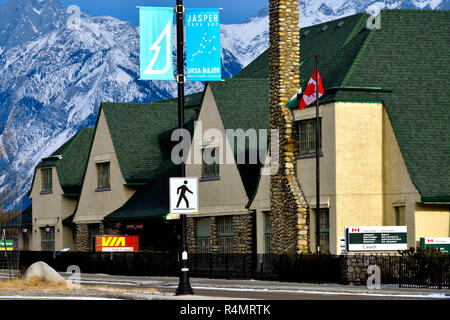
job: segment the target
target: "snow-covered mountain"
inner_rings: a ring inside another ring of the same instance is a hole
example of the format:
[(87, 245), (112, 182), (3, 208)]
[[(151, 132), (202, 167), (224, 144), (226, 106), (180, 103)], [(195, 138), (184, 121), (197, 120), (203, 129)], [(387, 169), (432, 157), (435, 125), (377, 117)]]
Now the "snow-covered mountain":
[[(148, 102), (176, 96), (176, 83), (171, 81), (139, 81), (139, 33), (137, 28), (126, 22), (110, 17), (92, 17), (82, 12), (80, 29), (67, 27), (68, 9), (56, 0), (10, 0), (0, 7), (0, 129), (9, 126), (14, 137), (9, 154), (11, 162), (6, 169), (6, 176), (0, 177), (0, 184), (18, 173), (17, 183), (20, 187), (22, 197), (29, 190), (35, 165), (43, 158), (50, 154), (81, 128), (94, 125), (99, 105), (101, 101)], [(221, 36), (223, 77), (228, 78), (233, 76), (268, 48), (268, 13), (267, 9), (239, 24), (221, 25)], [(450, 9), (450, 0), (387, 0), (383, 1), (359, 0), (352, 1), (336, 0), (300, 0), (300, 26), (306, 26), (338, 18), (366, 10), (370, 6), (376, 5), (381, 8)], [(204, 87), (201, 82), (189, 82), (186, 86), (186, 93), (198, 92)], [(0, 173), (7, 162), (6, 157), (0, 160)]]

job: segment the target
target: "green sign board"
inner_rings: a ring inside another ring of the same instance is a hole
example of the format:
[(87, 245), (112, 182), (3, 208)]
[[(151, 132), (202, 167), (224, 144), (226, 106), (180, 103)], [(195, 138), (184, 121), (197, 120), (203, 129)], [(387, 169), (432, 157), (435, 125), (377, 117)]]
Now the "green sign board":
[(423, 249), (425, 249), (428, 247), (432, 247), (438, 249), (442, 252), (445, 253), (449, 253), (450, 251), (450, 238), (435, 238), (424, 237), (420, 238), (420, 244)]
[(14, 240), (4, 240), (0, 239), (0, 251), (5, 251), (5, 248), (8, 251), (12, 251), (14, 248)]
[(346, 228), (346, 235), (347, 251), (374, 251), (405, 250), (407, 249), (407, 230), (406, 226), (378, 226), (370, 227), (364, 226), (365, 227), (358, 226), (356, 227), (350, 227)]
[(5, 247), (5, 246), (8, 247), (13, 247), (14, 245), (14, 240), (6, 240), (6, 246), (5, 244), (5, 240), (1, 240), (0, 238), (0, 246)]

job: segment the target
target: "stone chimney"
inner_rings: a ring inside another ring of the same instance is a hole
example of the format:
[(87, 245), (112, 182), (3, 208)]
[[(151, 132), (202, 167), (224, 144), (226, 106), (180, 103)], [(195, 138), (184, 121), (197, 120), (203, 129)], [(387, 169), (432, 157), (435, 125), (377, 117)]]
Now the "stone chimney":
[(270, 215), (271, 223), (271, 252), (277, 254), (283, 253), (292, 254), (309, 251), (309, 223), (308, 206), (297, 178), (296, 163), (295, 157), (298, 153), (299, 144), (297, 130), (292, 112), (284, 106), (299, 89), (300, 36), (299, 17), (299, 7), (298, 0), (269, 0), (269, 15), (270, 19), (269, 30), (269, 47), (270, 55), (269, 59), (270, 95), (270, 128), (279, 130), (279, 156), (272, 155), (279, 164), (279, 170), (277, 174), (271, 176), (271, 211)]

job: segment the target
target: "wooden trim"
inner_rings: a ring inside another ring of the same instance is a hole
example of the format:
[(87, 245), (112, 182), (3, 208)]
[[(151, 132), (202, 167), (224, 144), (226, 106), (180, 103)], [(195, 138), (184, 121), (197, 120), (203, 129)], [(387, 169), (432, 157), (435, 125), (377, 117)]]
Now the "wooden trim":
[[(295, 158), (297, 159), (295, 160), (304, 159), (316, 158), (316, 154), (315, 153), (311, 153), (309, 154), (305, 154), (297, 155)], [(319, 155), (319, 157), (323, 157), (323, 153), (321, 152)]]
[(103, 187), (101, 188), (96, 188), (95, 191), (96, 192), (110, 191), (111, 189), (111, 187)]
[(199, 182), (211, 181), (215, 181), (220, 180), (220, 176), (216, 176), (218, 177), (203, 177), (199, 179)]

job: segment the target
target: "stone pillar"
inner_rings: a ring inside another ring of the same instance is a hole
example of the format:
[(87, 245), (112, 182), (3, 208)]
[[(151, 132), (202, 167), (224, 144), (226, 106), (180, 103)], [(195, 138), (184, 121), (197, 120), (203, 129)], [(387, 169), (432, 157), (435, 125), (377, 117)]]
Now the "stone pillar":
[(270, 129), (279, 129), (279, 156), (271, 155), (279, 164), (279, 170), (277, 174), (271, 176), (271, 211), (270, 216), (272, 228), (271, 233), (271, 252), (292, 254), (309, 251), (309, 225), (308, 206), (297, 179), (296, 164), (295, 156), (298, 152), (298, 136), (293, 115), (291, 111), (284, 106), (299, 89), (300, 36), (299, 23), (299, 9), (298, 0), (270, 0), (269, 11), (270, 20), (269, 29), (269, 45), (270, 55), (269, 60), (270, 94)]
[(253, 218), (251, 214), (246, 214), (242, 215), (237, 215), (233, 216), (233, 232), (234, 236), (233, 243), (233, 253), (249, 254), (252, 253), (252, 234)]
[(196, 234), (197, 233), (196, 226), (196, 220), (192, 217), (187, 216), (186, 222), (187, 238), (188, 249), (190, 253), (195, 253), (197, 249)]
[(89, 229), (87, 224), (76, 224), (75, 235), (75, 242), (76, 250), (79, 251), (89, 251), (90, 248), (89, 243)]
[(213, 217), (210, 217), (210, 252), (213, 253), (217, 253), (218, 251), (218, 235), (217, 220), (215, 216), (211, 216)]

